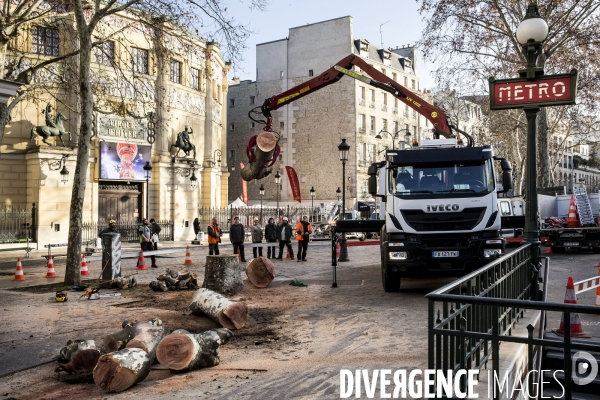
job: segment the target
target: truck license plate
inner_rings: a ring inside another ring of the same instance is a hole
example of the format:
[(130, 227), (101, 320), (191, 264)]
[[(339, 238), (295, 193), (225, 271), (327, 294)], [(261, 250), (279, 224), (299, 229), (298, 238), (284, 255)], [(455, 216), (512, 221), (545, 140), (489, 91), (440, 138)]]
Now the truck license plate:
[(575, 246), (579, 246), (579, 243), (577, 242), (565, 242), (564, 245), (566, 247)]
[(457, 251), (433, 251), (432, 254), (433, 258), (456, 258), (459, 256), (459, 252)]

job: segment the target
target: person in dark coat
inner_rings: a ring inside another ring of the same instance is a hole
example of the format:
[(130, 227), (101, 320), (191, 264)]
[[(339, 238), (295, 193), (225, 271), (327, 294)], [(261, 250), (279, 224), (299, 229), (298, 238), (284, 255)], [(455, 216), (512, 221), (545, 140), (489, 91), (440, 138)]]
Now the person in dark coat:
[(294, 260), (294, 254), (293, 249), (291, 244), (292, 232), (292, 227), (288, 222), (288, 218), (284, 217), (281, 224), (277, 227), (277, 235), (279, 242), (279, 253), (278, 260), (282, 260), (283, 248), (286, 246), (292, 260)]
[[(277, 243), (277, 227), (274, 222), (274, 218), (269, 218), (268, 223), (265, 227), (265, 238), (268, 243)], [(266, 247), (268, 249), (267, 253), (267, 258), (276, 258), (276, 245)]]
[(234, 221), (230, 228), (230, 240), (233, 246), (233, 250), (234, 254), (237, 254), (239, 250), (240, 257), (242, 262), (246, 262), (245, 258), (244, 249), (244, 242), (245, 236), (244, 225), (239, 222), (239, 217), (235, 216), (233, 221)]

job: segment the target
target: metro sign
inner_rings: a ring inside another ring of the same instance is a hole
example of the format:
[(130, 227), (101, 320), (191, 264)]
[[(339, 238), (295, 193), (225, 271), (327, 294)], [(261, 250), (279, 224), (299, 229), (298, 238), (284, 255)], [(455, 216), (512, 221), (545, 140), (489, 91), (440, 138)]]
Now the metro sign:
[(564, 105), (571, 105), (575, 103), (577, 84), (577, 70), (573, 69), (570, 74), (550, 75), (543, 75), (533, 80), (529, 80), (521, 78), (514, 79), (496, 80), (490, 77), (490, 109), (494, 110), (505, 109), (514, 109), (528, 107), (538, 107)]

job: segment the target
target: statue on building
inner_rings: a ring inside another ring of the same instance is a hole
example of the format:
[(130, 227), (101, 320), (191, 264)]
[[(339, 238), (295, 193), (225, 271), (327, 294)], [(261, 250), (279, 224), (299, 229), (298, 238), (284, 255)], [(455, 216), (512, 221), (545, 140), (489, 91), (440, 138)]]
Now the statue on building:
[(178, 150), (174, 157), (177, 157), (180, 151), (184, 151), (186, 157), (190, 155), (190, 152), (193, 152), (193, 158), (196, 159), (196, 150), (194, 144), (192, 144), (189, 135), (193, 134), (193, 130), (186, 125), (184, 131), (178, 133), (176, 143), (171, 145), (171, 149), (175, 146)]
[(62, 138), (63, 133), (69, 135), (69, 140), (71, 140), (71, 133), (66, 131), (63, 122), (68, 120), (60, 111), (53, 119), (52, 114), (52, 106), (48, 103), (46, 107), (42, 112), (45, 116), (46, 126), (36, 126), (32, 127), (30, 142), (33, 140), (35, 133), (42, 137), (42, 141), (48, 145), (53, 146), (45, 140), (52, 136), (58, 136), (64, 148), (65, 144)]

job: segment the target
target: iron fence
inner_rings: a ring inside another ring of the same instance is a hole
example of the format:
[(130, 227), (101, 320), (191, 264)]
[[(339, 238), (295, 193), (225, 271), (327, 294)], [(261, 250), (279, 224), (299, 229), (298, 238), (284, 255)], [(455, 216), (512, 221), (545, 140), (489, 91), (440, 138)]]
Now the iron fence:
[(311, 223), (319, 223), (325, 221), (325, 215), (322, 214), (320, 207), (279, 207), (279, 211), (276, 207), (263, 207), (261, 212), (261, 207), (231, 207), (220, 208), (214, 207), (198, 209), (198, 222), (201, 231), (207, 233), (208, 225), (212, 222), (212, 218), (216, 217), (223, 231), (228, 232), (231, 225), (233, 216), (238, 216), (242, 224), (249, 229), (253, 222), (254, 217), (259, 218), (259, 224), (264, 226), (271, 217), (278, 221), (278, 217), (287, 217), (292, 222), (296, 222), (301, 216), (305, 215), (309, 216)]
[[(116, 222), (116, 227), (121, 237), (121, 242), (139, 242), (139, 229), (141, 222), (134, 220), (130, 221), (120, 221)], [(108, 221), (95, 221), (82, 224), (82, 242), (91, 241), (95, 241), (99, 236), (100, 232), (108, 227)], [(159, 235), (159, 241), (174, 241), (174, 223), (170, 220), (165, 220), (163, 221), (156, 221), (161, 228)]]
[[(576, 312), (600, 315), (598, 307), (534, 301), (538, 288), (536, 268), (531, 263), (531, 244), (525, 244), (515, 251), (494, 261), (478, 270), (427, 295), (428, 301), (428, 368), (446, 371), (450, 370), (455, 374), (462, 369), (482, 369), (486, 367), (488, 360), (492, 359), (492, 373), (500, 376), (499, 348), (501, 342), (508, 342), (526, 344), (528, 348), (527, 366), (529, 371), (540, 370), (533, 365), (539, 366), (541, 356), (539, 351), (533, 352), (543, 346), (550, 346), (563, 349), (565, 377), (570, 377), (572, 372), (571, 355), (572, 350), (600, 351), (600, 344), (587, 344), (580, 342), (571, 342), (570, 326), (571, 322), (571, 314)], [(560, 340), (543, 339), (545, 311), (558, 311), (564, 313), (565, 329), (564, 341)], [(540, 333), (534, 337), (534, 326), (527, 325), (527, 336), (513, 336), (513, 330), (518, 320), (524, 316), (525, 310), (541, 311)], [(566, 399), (571, 399), (571, 380), (566, 378), (564, 382)], [(534, 379), (528, 379), (529, 393), (533, 393), (532, 385), (540, 379), (539, 373)], [(466, 378), (460, 380), (460, 390), (466, 389)], [(549, 267), (549, 258), (543, 257), (546, 273)], [(494, 392), (494, 399), (500, 398), (500, 393)]]
[(21, 242), (34, 241), (34, 233), (32, 227), (35, 226), (35, 214), (36, 208), (34, 202), (31, 209), (16, 209), (5, 207), (0, 210), (0, 243), (17, 243)]

